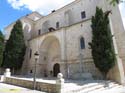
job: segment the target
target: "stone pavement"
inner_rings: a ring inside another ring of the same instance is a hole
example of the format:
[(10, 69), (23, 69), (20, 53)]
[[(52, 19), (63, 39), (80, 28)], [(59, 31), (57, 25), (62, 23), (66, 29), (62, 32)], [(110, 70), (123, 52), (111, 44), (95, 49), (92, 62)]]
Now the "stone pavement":
[(34, 90), (29, 89), (16, 86), (2, 83), (0, 83), (0, 93), (45, 93), (47, 92), (42, 92)]

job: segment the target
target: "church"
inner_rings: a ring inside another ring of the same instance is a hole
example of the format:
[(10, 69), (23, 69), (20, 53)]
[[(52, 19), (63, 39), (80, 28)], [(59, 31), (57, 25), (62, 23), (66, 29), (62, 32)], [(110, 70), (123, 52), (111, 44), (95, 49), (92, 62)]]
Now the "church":
[[(25, 42), (27, 47), (22, 69), (20, 73), (24, 75), (33, 75), (34, 71), (35, 59), (34, 54), (37, 50), (39, 54), (39, 59), (36, 65), (37, 69), (36, 73), (38, 77), (56, 77), (58, 73), (60, 73), (61, 72), (64, 76), (64, 78), (79, 79), (81, 75), (86, 75), (98, 79), (100, 79), (102, 76), (99, 70), (95, 67), (92, 56), (90, 47), (88, 43), (91, 42), (92, 38), (91, 19), (95, 14), (97, 6), (103, 9), (103, 11), (107, 11), (111, 10), (112, 14), (109, 15), (110, 25), (111, 32), (114, 37), (113, 38), (113, 44), (115, 48), (115, 52), (117, 60), (117, 62), (114, 68), (112, 68), (108, 74), (109, 78), (116, 81), (120, 83), (125, 83), (125, 30), (124, 30), (122, 21), (118, 5), (113, 6), (109, 4), (108, 0), (76, 0), (71, 3), (57, 10), (54, 10), (49, 14), (45, 16), (42, 15), (37, 12), (32, 12), (32, 13), (22, 17), (20, 19), (23, 25), (23, 30)], [(12, 23), (5, 28), (6, 34), (5, 39), (8, 40), (12, 29), (15, 22)]]

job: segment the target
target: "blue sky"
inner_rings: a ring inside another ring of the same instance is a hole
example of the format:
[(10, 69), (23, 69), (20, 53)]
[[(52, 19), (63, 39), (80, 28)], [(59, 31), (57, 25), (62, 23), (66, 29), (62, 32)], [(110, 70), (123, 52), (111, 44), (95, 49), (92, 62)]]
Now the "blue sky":
[[(26, 15), (27, 14), (31, 13), (33, 11), (37, 11), (43, 14), (43, 15), (47, 14), (51, 11), (55, 9), (57, 9), (75, 0), (0, 0), (0, 11), (1, 9), (0, 16), (0, 28), (3, 32), (4, 27), (5, 27), (11, 23), (15, 21), (19, 18)], [(125, 3), (124, 3), (120, 5), (121, 13), (122, 13), (122, 17), (124, 21), (124, 25), (125, 23)]]
[(22, 10), (17, 10), (11, 7), (11, 5), (7, 3), (7, 0), (0, 0), (0, 11), (1, 9), (0, 16), (0, 28), (2, 31), (4, 27), (8, 25), (12, 22), (16, 20), (22, 16), (26, 15), (27, 13), (31, 13), (31, 10), (26, 9)]

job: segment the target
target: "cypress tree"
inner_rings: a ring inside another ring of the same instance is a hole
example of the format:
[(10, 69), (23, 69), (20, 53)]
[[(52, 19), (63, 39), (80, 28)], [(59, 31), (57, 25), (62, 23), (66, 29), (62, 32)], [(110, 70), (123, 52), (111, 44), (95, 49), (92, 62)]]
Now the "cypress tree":
[(122, 2), (122, 0), (111, 0), (111, 2), (110, 3), (114, 5), (116, 4), (120, 4), (118, 3)]
[(1, 66), (3, 59), (4, 46), (4, 36), (0, 30), (0, 66)]
[(94, 15), (92, 18), (92, 26), (91, 24), (92, 30), (92, 43), (90, 43), (90, 45), (92, 49), (92, 54), (94, 61), (96, 67), (101, 71), (103, 76), (104, 76), (105, 79), (106, 77), (106, 76), (109, 71), (115, 64), (115, 56), (113, 44), (112, 37), (109, 25), (109, 21), (108, 16), (110, 12), (108, 11), (104, 13), (103, 12), (101, 8), (100, 10), (97, 6), (96, 11), (95, 17)]
[(18, 20), (15, 24), (11, 32), (10, 38), (9, 39), (6, 44), (5, 48), (4, 59), (3, 66), (4, 68), (19, 69), (22, 67), (23, 59), (24, 61), (25, 49), (26, 49), (25, 44), (23, 32), (22, 25), (21, 21)]

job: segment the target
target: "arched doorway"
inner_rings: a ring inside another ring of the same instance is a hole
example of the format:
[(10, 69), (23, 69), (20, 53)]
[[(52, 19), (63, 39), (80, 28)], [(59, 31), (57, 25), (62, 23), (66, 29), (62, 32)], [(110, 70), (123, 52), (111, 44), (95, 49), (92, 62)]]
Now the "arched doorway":
[(54, 76), (55, 78), (60, 71), (61, 71), (60, 66), (61, 65), (56, 63), (60, 63), (61, 52), (60, 45), (58, 38), (54, 36), (49, 36), (45, 38), (42, 43), (40, 49), (40, 58), (39, 60), (41, 64), (40, 66), (40, 70), (42, 71), (39, 71), (43, 74), (44, 74), (44, 70), (46, 70), (46, 72), (47, 76), (52, 77)]
[(60, 73), (60, 66), (57, 62), (53, 67), (53, 76), (56, 77), (57, 77), (57, 74)]

